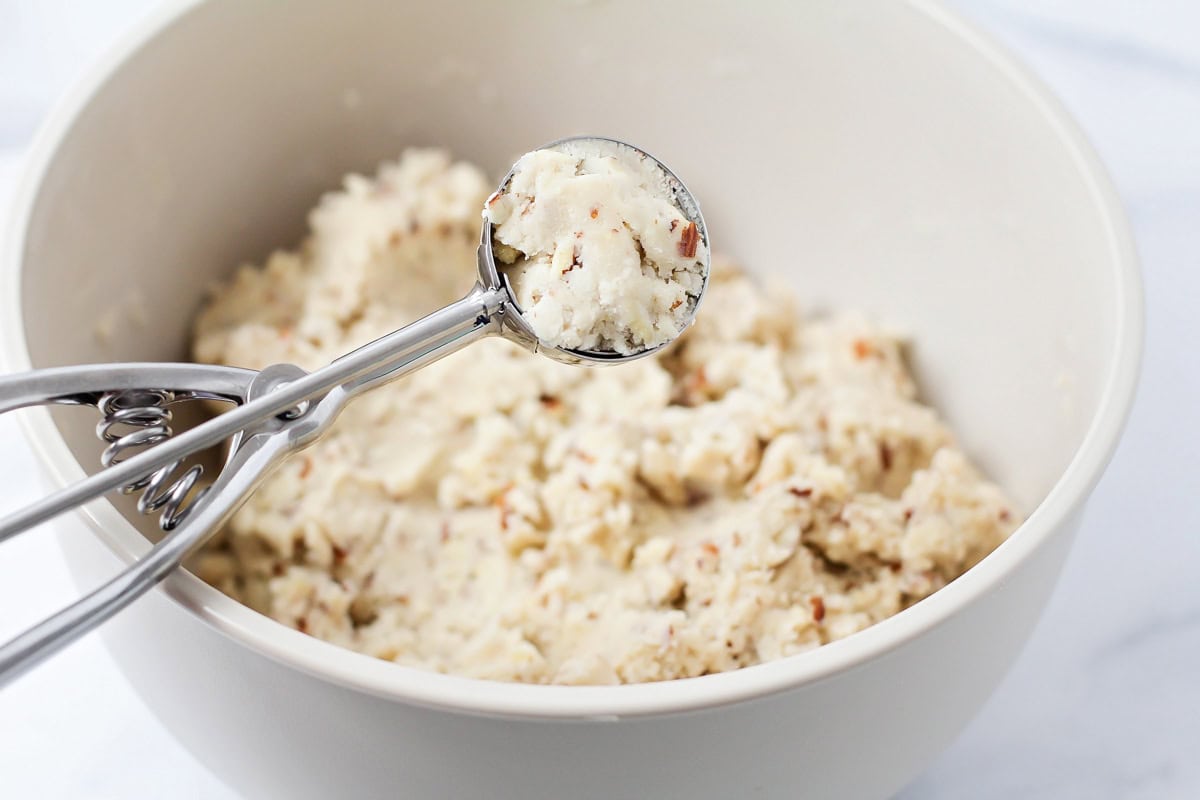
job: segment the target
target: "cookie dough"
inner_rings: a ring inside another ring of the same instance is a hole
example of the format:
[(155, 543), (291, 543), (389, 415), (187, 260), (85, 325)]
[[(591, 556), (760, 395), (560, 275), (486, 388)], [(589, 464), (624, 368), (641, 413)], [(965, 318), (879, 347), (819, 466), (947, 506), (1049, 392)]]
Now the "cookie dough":
[[(206, 580), (285, 624), (337, 644), (412, 667), (500, 681), (577, 684), (653, 681), (721, 672), (807, 651), (876, 623), (942, 587), (991, 551), (1018, 525), (1019, 514), (1000, 489), (979, 476), (935, 411), (920, 403), (897, 337), (854, 315), (807, 320), (788, 296), (715, 261), (703, 313), (675, 347), (645, 359), (605, 370), (566, 366), (499, 339), (485, 340), (353, 402), (326, 438), (283, 464), (191, 566)], [(282, 360), (310, 369), (463, 295), (473, 282), (480, 210), (490, 187), (481, 171), (435, 150), (413, 150), (372, 178), (352, 176), (313, 211), (306, 243), (242, 270), (215, 291), (195, 325), (194, 353), (200, 361), (257, 368)]]
[(494, 226), (494, 251), (509, 278), (524, 319), (543, 343), (553, 347), (590, 351), (608, 351), (628, 355), (657, 347), (675, 339), (691, 321), (706, 277), (707, 251), (699, 229), (674, 203), (666, 176), (657, 164), (627, 145), (592, 139), (530, 152), (517, 161), (509, 184), (488, 199), (484, 213)]

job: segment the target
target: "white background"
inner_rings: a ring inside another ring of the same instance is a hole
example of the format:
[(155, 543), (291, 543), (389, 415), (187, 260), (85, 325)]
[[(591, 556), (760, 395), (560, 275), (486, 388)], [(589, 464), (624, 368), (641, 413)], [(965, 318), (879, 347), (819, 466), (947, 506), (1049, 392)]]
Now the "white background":
[[(1200, 3), (1190, 0), (954, 0), (959, 7), (1019, 54), (1057, 91), (1088, 132), (1114, 176), (1134, 224), (1144, 264), (1148, 310), (1147, 348), (1141, 392), (1123, 444), (1089, 507), (1085, 528), (1043, 622), (1015, 669), (965, 735), (901, 796), (905, 800), (1036, 798), (1103, 800), (1200, 797), (1200, 434), (1200, 339), (1195, 321), (1200, 304)], [(96, 639), (90, 636), (0, 693), (0, 797), (11, 798), (229, 798), (233, 795), (179, 747), (135, 697)], [(154, 4), (148, 0), (108, 0), (104, 4), (48, 0), (0, 0), (0, 220), (4, 214), (31, 138), (48, 109), (114, 39)], [(43, 530), (0, 546), (0, 640), (74, 596), (56, 547)], [(11, 419), (0, 418), (0, 514), (36, 496), (35, 463)]]

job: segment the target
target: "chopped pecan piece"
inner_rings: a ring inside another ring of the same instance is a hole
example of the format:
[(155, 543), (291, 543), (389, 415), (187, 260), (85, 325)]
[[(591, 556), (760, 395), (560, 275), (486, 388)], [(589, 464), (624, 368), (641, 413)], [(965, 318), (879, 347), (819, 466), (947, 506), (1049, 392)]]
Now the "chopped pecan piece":
[(699, 241), (699, 234), (697, 226), (694, 222), (688, 222), (684, 229), (678, 244), (678, 253), (684, 257), (689, 258), (695, 257)]
[(824, 619), (826, 612), (825, 605), (822, 597), (818, 596), (812, 596), (809, 600), (812, 610), (812, 617), (815, 622), (819, 623)]

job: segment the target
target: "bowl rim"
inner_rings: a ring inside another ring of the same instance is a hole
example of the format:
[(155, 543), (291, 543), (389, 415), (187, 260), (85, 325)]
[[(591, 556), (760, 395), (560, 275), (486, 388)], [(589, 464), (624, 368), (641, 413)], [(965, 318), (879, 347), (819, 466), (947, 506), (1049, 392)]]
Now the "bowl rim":
[[(730, 672), (658, 683), (609, 686), (549, 686), (505, 683), (438, 674), (379, 660), (302, 634), (244, 606), (183, 570), (177, 570), (157, 589), (222, 634), (275, 661), (324, 680), (390, 700), (461, 713), (549, 719), (614, 719), (700, 710), (756, 698), (810, 684), (880, 656), (933, 629), (1000, 583), (1065, 525), (1097, 483), (1115, 449), (1133, 402), (1140, 368), (1144, 323), (1141, 279), (1129, 224), (1107, 172), (1077, 124), (1039, 79), (987, 35), (936, 0), (905, 0), (905, 5), (965, 43), (995, 67), (1038, 110), (1078, 169), (1102, 218), (1116, 286), (1116, 343), (1095, 416), (1065, 471), (1041, 503), (1013, 535), (963, 576), (919, 603), (852, 636), (802, 654)], [(60, 145), (94, 95), (134, 53), (205, 0), (171, 0), (136, 23), (48, 116), (27, 154), (25, 170), (14, 197), (0, 259), (0, 364), (7, 372), (31, 369), (20, 302), (26, 233), (43, 179)], [(45, 407), (20, 419), (24, 434), (55, 488), (85, 477)], [(150, 549), (148, 541), (104, 499), (75, 512), (123, 562), (130, 563)]]

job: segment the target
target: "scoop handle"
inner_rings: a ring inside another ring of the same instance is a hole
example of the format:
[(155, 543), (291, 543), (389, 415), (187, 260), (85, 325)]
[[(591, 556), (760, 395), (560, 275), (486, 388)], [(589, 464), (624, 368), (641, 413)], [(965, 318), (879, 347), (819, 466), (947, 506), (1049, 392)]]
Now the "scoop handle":
[[(469, 295), (407, 326), (374, 341), (313, 372), (276, 387), (238, 407), (69, 486), (0, 519), (0, 542), (14, 535), (120, 487), (125, 486), (170, 463), (219, 444), (247, 429), (341, 388), (352, 395), (394, 379), (462, 347), (486, 334), (499, 332), (499, 317), (508, 296), (500, 289), (486, 289), (478, 284)], [(37, 373), (5, 377), (0, 389), (1, 399), (6, 388), (15, 396), (22, 381), (35, 380)], [(22, 405), (30, 398), (21, 396)], [(0, 398), (0, 410), (6, 407)]]
[(247, 438), (229, 460), (211, 490), (181, 525), (152, 547), (148, 554), (87, 595), (0, 646), (0, 688), (118, 613), (162, 580), (196, 550), (226, 521), (270, 471), (294, 446), (287, 436), (264, 434)]
[[(273, 365), (254, 375), (246, 392), (245, 404), (147, 449), (0, 521), (0, 541), (187, 455), (234, 437), (233, 451), (214, 483), (187, 513), (186, 517), (142, 558), (83, 598), (0, 646), (0, 688), (120, 611), (169, 575), (219, 529), (283, 457), (316, 441), (329, 427), (351, 396), (395, 379), (499, 329), (499, 319), (507, 296), (500, 290), (486, 290), (480, 285), (464, 298), (309, 374), (291, 365)], [(11, 376), (0, 388), (8, 387), (11, 407), (54, 401), (46, 397), (48, 386), (20, 389), (31, 376)], [(85, 392), (57, 402), (89, 402), (90, 396)]]

